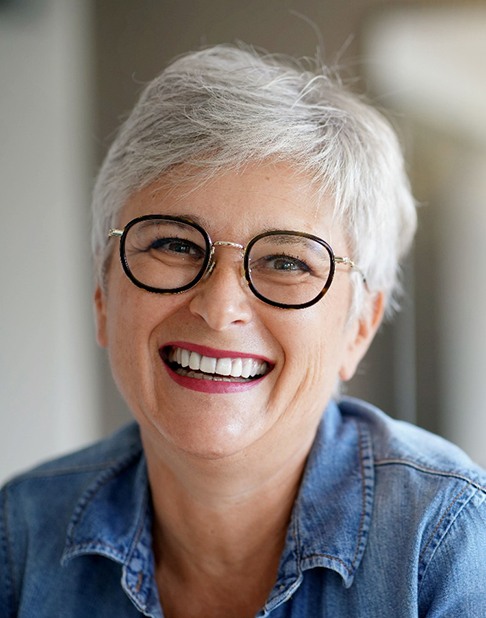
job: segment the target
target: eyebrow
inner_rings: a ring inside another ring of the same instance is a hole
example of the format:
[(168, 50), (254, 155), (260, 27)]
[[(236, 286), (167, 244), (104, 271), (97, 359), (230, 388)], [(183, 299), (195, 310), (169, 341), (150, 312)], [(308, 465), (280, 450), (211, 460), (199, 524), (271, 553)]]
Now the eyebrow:
[[(211, 220), (192, 213), (177, 212), (179, 213), (170, 213), (170, 215), (188, 220), (197, 224), (206, 229), (211, 226)], [(286, 228), (265, 226), (257, 233), (264, 233), (278, 231), (297, 231)]]
[(209, 220), (199, 216), (192, 213), (190, 214), (182, 212), (183, 213), (177, 212), (179, 213), (170, 213), (170, 216), (174, 216), (179, 218), (184, 219), (197, 224), (207, 231), (207, 229), (210, 225)]
[[(208, 230), (211, 226), (211, 220), (197, 214), (184, 212), (177, 212), (175, 213), (170, 213), (170, 215), (184, 219), (197, 224), (200, 226), (212, 237)], [(295, 232), (299, 233), (302, 231), (294, 228), (286, 228), (271, 226), (264, 226), (256, 235), (279, 231), (291, 232)]]

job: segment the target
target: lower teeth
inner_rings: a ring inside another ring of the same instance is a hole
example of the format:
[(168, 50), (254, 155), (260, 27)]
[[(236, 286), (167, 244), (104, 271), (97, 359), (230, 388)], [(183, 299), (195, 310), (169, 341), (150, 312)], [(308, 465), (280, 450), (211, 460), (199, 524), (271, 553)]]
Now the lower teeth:
[(212, 374), (207, 374), (200, 372), (196, 372), (191, 370), (187, 370), (179, 367), (175, 370), (177, 374), (186, 377), (205, 380), (223, 382), (244, 382), (252, 378), (230, 377)]

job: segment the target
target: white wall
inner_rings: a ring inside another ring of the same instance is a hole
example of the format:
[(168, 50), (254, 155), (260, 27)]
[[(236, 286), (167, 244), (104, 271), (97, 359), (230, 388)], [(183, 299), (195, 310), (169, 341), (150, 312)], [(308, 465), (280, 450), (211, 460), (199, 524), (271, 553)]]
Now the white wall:
[(90, 25), (89, 2), (76, 0), (20, 0), (5, 4), (0, 10), (0, 377), (0, 482), (12, 473), (46, 457), (72, 448), (96, 436), (99, 429), (96, 386), (96, 365), (90, 303), (90, 276), (88, 226), (90, 171), (90, 113), (91, 89), (88, 57)]

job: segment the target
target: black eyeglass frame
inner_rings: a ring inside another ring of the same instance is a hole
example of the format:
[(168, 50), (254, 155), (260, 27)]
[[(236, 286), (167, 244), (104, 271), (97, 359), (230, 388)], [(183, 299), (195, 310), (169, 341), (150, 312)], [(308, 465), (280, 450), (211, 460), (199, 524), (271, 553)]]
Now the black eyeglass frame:
[[(177, 294), (182, 293), (192, 288), (202, 279), (210, 274), (215, 265), (213, 257), (215, 246), (226, 246), (236, 248), (243, 252), (243, 269), (246, 282), (253, 294), (263, 302), (272, 306), (284, 309), (302, 309), (312, 306), (321, 300), (330, 288), (333, 280), (337, 263), (342, 263), (359, 272), (366, 285), (366, 278), (357, 265), (348, 257), (335, 256), (333, 249), (326, 241), (314, 235), (308, 233), (289, 230), (273, 230), (259, 234), (250, 240), (246, 246), (228, 241), (212, 241), (206, 230), (197, 223), (188, 218), (168, 215), (151, 214), (137, 217), (128, 222), (123, 229), (111, 228), (108, 233), (108, 238), (115, 237), (120, 238), (119, 255), (122, 267), (126, 275), (134, 285), (149, 292), (160, 294)], [(250, 252), (255, 243), (264, 238), (279, 235), (297, 236), (315, 241), (325, 248), (330, 258), (330, 267), (328, 277), (321, 291), (311, 300), (304, 303), (292, 304), (282, 303), (270, 300), (259, 292), (254, 285), (251, 278), (251, 268), (249, 262)], [(179, 222), (192, 227), (202, 235), (205, 243), (205, 255), (203, 263), (199, 272), (189, 283), (178, 288), (167, 289), (150, 286), (138, 280), (133, 274), (129, 266), (125, 248), (128, 233), (132, 227), (143, 221), (156, 220)]]

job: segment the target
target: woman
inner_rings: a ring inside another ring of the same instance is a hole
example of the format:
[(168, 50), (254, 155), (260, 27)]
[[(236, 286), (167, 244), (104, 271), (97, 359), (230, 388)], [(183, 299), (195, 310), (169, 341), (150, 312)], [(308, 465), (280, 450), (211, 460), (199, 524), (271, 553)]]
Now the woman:
[(95, 301), (98, 342), (107, 349), (114, 377), (137, 422), (87, 450), (47, 464), (11, 482), (2, 492), (0, 591), (0, 616), (145, 616), (174, 618), (363, 616), (384, 617), (486, 616), (486, 475), (455, 447), (418, 429), (395, 421), (361, 401), (337, 398), (340, 383), (350, 379), (373, 338), (385, 311), (394, 305), (398, 264), (410, 246), (415, 227), (415, 211), (394, 133), (381, 116), (325, 73), (315, 74), (287, 60), (223, 45), (179, 58), (148, 86), (106, 157), (94, 191), (93, 241), (97, 278)]

